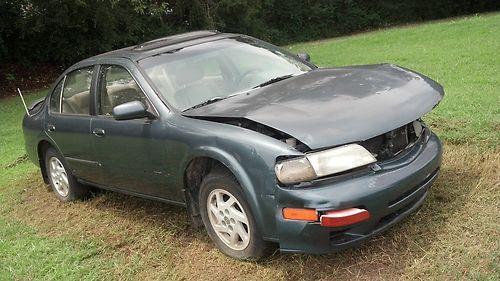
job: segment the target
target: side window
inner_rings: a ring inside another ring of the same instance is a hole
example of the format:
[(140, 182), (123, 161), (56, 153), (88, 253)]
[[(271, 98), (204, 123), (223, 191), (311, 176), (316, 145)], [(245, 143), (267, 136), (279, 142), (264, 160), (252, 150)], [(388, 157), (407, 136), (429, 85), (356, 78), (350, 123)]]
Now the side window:
[(93, 70), (93, 66), (88, 68), (80, 69), (72, 72), (66, 76), (63, 89), (62, 96), (62, 113), (71, 114), (78, 114), (89, 115), (90, 103), (90, 90)]
[(115, 106), (132, 101), (140, 101), (148, 108), (148, 103), (146, 98), (133, 78), (127, 70), (121, 66), (111, 65), (104, 65), (101, 69), (100, 75), (99, 96), (99, 103), (100, 107), (99, 114), (108, 116), (112, 116), (112, 110)]
[(50, 108), (49, 106), (50, 112), (56, 113), (60, 113), (61, 111), (61, 98), (62, 86), (64, 82), (64, 77), (57, 85), (52, 93), (50, 100)]

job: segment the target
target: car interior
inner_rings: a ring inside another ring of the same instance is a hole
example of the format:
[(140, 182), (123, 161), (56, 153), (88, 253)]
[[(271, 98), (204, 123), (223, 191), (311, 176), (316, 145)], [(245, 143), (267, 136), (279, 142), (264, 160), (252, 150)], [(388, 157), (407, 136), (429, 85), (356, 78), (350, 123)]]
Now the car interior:
[(75, 94), (70, 97), (65, 97), (63, 94), (62, 107), (62, 112), (64, 113), (75, 114), (89, 114), (89, 90), (87, 90), (82, 92)]

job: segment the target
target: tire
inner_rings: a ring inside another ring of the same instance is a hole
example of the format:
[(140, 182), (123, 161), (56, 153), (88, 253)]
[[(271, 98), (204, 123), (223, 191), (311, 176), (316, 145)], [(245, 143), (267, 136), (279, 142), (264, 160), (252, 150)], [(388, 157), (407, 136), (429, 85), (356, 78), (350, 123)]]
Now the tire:
[(45, 166), (51, 188), (56, 196), (60, 201), (67, 202), (84, 199), (88, 197), (90, 193), (89, 187), (81, 184), (75, 178), (69, 171), (70, 171), (63, 157), (53, 148), (48, 148), (45, 154)]
[(199, 203), (202, 219), (209, 236), (220, 251), (231, 257), (243, 260), (257, 260), (270, 254), (271, 245), (263, 240), (260, 231), (257, 229), (254, 217), (248, 204), (243, 194), (241, 187), (230, 172), (222, 169), (216, 169), (204, 177), (200, 185)]

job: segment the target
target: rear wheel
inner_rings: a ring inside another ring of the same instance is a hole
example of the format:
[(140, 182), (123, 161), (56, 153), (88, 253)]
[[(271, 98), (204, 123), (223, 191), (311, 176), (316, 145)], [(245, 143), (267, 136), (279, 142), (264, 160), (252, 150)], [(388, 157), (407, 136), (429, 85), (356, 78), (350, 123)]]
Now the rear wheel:
[(58, 199), (64, 202), (68, 202), (85, 198), (89, 195), (89, 189), (87, 186), (80, 184), (70, 172), (62, 156), (60, 156), (55, 149), (49, 148), (45, 154), (45, 166), (49, 181), (50, 186)]
[(201, 184), (199, 200), (200, 210), (205, 227), (210, 237), (217, 247), (225, 254), (232, 257), (240, 259), (257, 259), (268, 255), (270, 247), (266, 242), (262, 240), (262, 236), (257, 228), (253, 215), (243, 195), (241, 188), (231, 173), (222, 169), (218, 169), (206, 175)]

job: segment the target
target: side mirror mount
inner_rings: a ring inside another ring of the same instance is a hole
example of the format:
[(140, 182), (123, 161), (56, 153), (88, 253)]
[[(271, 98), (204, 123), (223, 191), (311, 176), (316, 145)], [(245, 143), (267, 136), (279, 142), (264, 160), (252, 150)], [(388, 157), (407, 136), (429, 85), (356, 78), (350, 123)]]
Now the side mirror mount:
[(112, 111), (113, 112), (113, 116), (115, 120), (127, 120), (138, 119), (146, 117), (148, 117), (148, 114), (145, 106), (139, 101), (133, 101), (125, 103), (124, 103), (114, 107)]
[(310, 55), (307, 53), (298, 53), (297, 56), (298, 57), (303, 60), (309, 62), (310, 62)]

